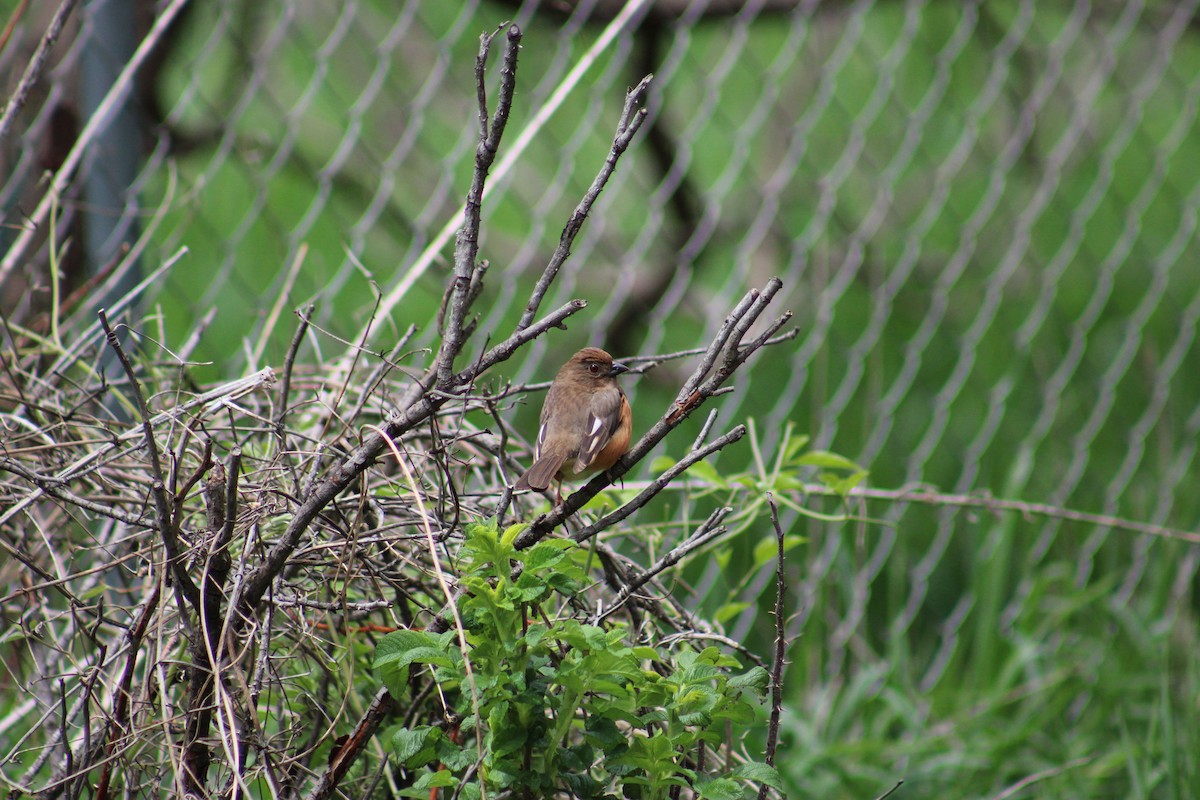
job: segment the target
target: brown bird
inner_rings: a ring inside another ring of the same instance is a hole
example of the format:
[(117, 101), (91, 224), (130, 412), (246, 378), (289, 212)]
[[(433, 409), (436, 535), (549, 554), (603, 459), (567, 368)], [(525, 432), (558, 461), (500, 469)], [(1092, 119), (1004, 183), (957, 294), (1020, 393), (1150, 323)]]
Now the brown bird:
[(627, 366), (615, 362), (608, 353), (598, 348), (588, 347), (577, 352), (559, 371), (548, 392), (543, 405), (533, 464), (517, 481), (514, 488), (546, 491), (552, 479), (573, 479), (609, 469), (629, 450), (632, 430), (632, 413), (627, 398), (615, 378), (628, 370)]

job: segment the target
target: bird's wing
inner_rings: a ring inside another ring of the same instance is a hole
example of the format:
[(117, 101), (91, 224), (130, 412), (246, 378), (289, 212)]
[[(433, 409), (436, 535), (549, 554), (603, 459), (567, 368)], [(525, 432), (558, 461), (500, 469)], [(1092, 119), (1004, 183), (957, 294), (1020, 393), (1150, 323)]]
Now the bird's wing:
[(620, 388), (613, 387), (593, 393), (587, 417), (586, 431), (580, 442), (579, 449), (574, 466), (574, 471), (578, 473), (586, 469), (610, 440), (620, 425), (620, 415), (622, 394)]

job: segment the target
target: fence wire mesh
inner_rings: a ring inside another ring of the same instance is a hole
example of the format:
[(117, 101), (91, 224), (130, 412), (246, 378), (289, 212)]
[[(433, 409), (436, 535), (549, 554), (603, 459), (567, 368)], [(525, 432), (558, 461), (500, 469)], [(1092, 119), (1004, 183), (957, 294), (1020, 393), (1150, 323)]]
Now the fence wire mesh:
[[(833, 527), (790, 511), (784, 525), (808, 537), (790, 566), (794, 607), (788, 630), (808, 643), (787, 674), (798, 715), (824, 719), (823, 687), (886, 668), (899, 648), (922, 653), (913, 683), (925, 691), (991, 657), (1051, 616), (1054, 586), (1105, 586), (1104, 605), (1151, 608), (1168, 629), (1195, 612), (1199, 548), (1166, 533), (1200, 531), (1200, 357), (1197, 211), (1200, 207), (1200, 44), (1196, 2), (816, 0), (590, 2), (218, 0), (202, 3), (100, 0), (75, 6), (23, 108), (7, 106), (0, 154), (1, 303), (7, 324), (45, 333), (52, 271), (83, 307), (152, 277), (129, 319), (155, 358), (186, 351), (201, 384), (280, 364), (294, 329), (284, 311), (314, 303), (312, 349), (339, 355), (350, 341), (381, 349), (417, 324), (414, 346), (431, 347), (478, 133), (473, 67), (481, 33), (510, 18), (526, 32), (508, 142), (485, 202), (481, 254), (492, 262), (479, 331), (510, 330), (573, 209), (605, 157), (626, 88), (653, 72), (649, 121), (602, 195), (548, 299), (551, 307), (582, 297), (590, 306), (569, 328), (537, 340), (506, 376), (519, 384), (549, 377), (569, 353), (588, 343), (628, 357), (704, 346), (738, 295), (778, 274), (801, 333), (744, 374), (721, 404), (721, 420), (753, 419), (759, 450), (770, 458), (792, 429), (866, 467), (881, 497), (857, 508), (874, 521)], [(0, 75), (11, 99), (61, 4), (8, 2)], [(682, 374), (669, 365), (628, 386), (638, 431), (650, 425)], [(89, 127), (109, 110), (87, 82), (104, 65), (116, 77), (142, 45), (146, 49), (111, 126)], [(770, 636), (770, 625), (754, 604), (727, 624), (732, 639)], [(695, 579), (698, 603), (740, 582), (715, 561)], [(47, 175), (68, 163), (74, 146), (82, 159), (50, 209)], [(768, 563), (740, 587), (750, 601), (775, 577)], [(965, 629), (993, 628), (997, 642), (961, 647)], [(1007, 565), (1000, 583), (977, 581), (980, 560)], [(513, 411), (518, 430), (534, 426), (536, 402)], [(718, 462), (733, 471), (752, 463), (746, 448)], [(1042, 515), (1043, 506), (1091, 516)]]

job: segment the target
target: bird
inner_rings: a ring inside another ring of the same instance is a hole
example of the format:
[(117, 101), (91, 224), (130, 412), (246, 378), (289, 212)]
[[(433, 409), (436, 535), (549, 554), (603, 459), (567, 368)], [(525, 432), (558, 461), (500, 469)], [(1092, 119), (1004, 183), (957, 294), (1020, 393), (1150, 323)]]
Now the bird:
[(531, 489), (544, 492), (553, 480), (574, 479), (610, 469), (629, 449), (632, 431), (632, 414), (629, 402), (615, 377), (629, 370), (626, 365), (615, 362), (610, 354), (597, 347), (586, 347), (573, 355), (558, 372), (546, 396), (541, 413), (533, 463), (514, 484), (514, 490)]

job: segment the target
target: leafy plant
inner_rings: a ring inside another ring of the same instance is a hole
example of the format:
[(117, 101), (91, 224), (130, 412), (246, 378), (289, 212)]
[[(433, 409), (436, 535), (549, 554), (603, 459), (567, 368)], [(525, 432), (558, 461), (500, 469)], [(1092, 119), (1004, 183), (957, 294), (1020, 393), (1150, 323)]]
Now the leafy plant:
[[(374, 666), (394, 698), (431, 695), (422, 684), (432, 680), (446, 720), (432, 721), (439, 707), (423, 711), (424, 722), (400, 728), (391, 734), (392, 752), (414, 779), (404, 796), (427, 796), (430, 787), (456, 787), (466, 799), (509, 789), (529, 798), (565, 793), (582, 798), (634, 796), (665, 799), (677, 787), (689, 787), (697, 797), (734, 798), (749, 796), (755, 782), (779, 787), (775, 771), (762, 762), (734, 758), (736, 738), (761, 719), (761, 702), (770, 676), (759, 666), (742, 672), (738, 661), (714, 648), (643, 646), (627, 624), (596, 625), (578, 617), (572, 598), (585, 587), (584, 552), (568, 539), (546, 539), (520, 552), (513, 545), (524, 524), (501, 531), (493, 524), (468, 524), (459, 562), (461, 597), (456, 601), (464, 630), (440, 633), (406, 630), (387, 635), (377, 647)], [(557, 605), (553, 619), (544, 611)]]

